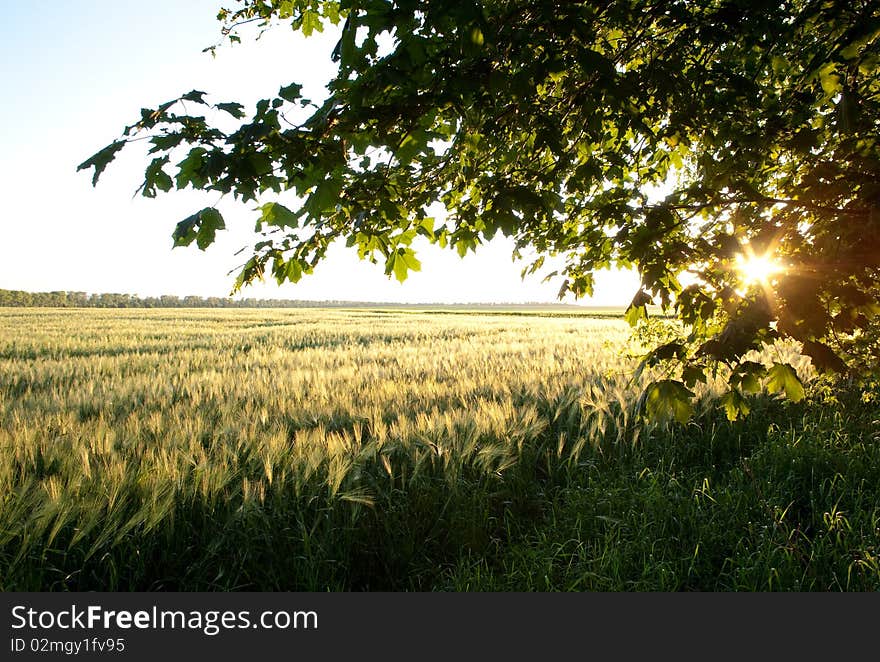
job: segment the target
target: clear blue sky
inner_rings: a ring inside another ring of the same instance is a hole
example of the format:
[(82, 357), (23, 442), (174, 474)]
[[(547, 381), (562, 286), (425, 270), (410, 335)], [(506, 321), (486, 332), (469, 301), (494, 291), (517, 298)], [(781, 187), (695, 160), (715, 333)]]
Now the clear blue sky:
[[(110, 166), (95, 190), (87, 174), (74, 172), (77, 164), (110, 141), (145, 108), (195, 88), (208, 92), (216, 100), (235, 100), (249, 103), (274, 94), (282, 83), (304, 82), (306, 96), (319, 97), (332, 69), (328, 55), (336, 40), (331, 33), (307, 40), (278, 28), (257, 42), (219, 50), (216, 59), (200, 51), (219, 39), (219, 23), (214, 19), (221, 0), (72, 0), (65, 2), (5, 2), (0, 17), (0, 77), (4, 97), (0, 109), (0, 180), (3, 192), (0, 215), (0, 288), (12, 289), (225, 296), (233, 279), (227, 273), (242, 261), (233, 253), (253, 242), (253, 204), (221, 202), (229, 228), (206, 253), (192, 247), (171, 250), (170, 234), (176, 222), (203, 206), (216, 203), (218, 197), (194, 192), (174, 192), (151, 201), (132, 195), (142, 180), (143, 152), (132, 151)], [(331, 251), (330, 259), (299, 284), (278, 287), (272, 282), (247, 289), (246, 296), (310, 299), (471, 302), (484, 301), (554, 301), (559, 280), (543, 285), (538, 277), (520, 280), (521, 265), (510, 261), (511, 246), (501, 239), (462, 260), (452, 252), (425, 246), (419, 253), (424, 268), (401, 285), (341, 246)], [(601, 275), (593, 304), (626, 304), (637, 283), (630, 275), (605, 273)]]

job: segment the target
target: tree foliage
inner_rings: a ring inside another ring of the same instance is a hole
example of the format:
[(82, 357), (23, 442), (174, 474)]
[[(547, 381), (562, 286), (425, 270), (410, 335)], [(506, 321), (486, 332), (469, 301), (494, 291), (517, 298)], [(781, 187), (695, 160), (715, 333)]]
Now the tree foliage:
[[(819, 370), (850, 371), (867, 334), (876, 328), (880, 265), (880, 8), (874, 1), (754, 0), (556, 2), (549, 0), (240, 0), (239, 7), (220, 11), (225, 39), (240, 42), (240, 25), (254, 21), (264, 28), (287, 24), (307, 35), (335, 24), (341, 38), (330, 56), (339, 67), (320, 106), (303, 99), (295, 79), (249, 112), (238, 102), (213, 103), (199, 90), (146, 110), (118, 139), (79, 166), (94, 169), (94, 181), (129, 140), (150, 136), (152, 161), (146, 166), (143, 196), (190, 186), (261, 203), (255, 225), (259, 237), (234, 286), (271, 274), (280, 284), (309, 274), (337, 238), (402, 281), (419, 264), (411, 245), (417, 235), (464, 254), (499, 233), (514, 238), (518, 251), (532, 246), (540, 257), (525, 271), (537, 272), (547, 254), (563, 258), (561, 294), (590, 295), (596, 269), (637, 267), (642, 281), (626, 316), (634, 324), (646, 315), (648, 303), (658, 302), (685, 323), (682, 335), (646, 356), (645, 364), (669, 366), (669, 373), (644, 394), (653, 413), (687, 418), (692, 387), (719, 365), (729, 368), (730, 389), (722, 404), (732, 418), (748, 411), (746, 394), (765, 386), (797, 398), (804, 392), (795, 372), (780, 363), (769, 368), (745, 359), (750, 351), (781, 337), (798, 340)], [(207, 208), (179, 223), (174, 243), (208, 246), (223, 226), (221, 213)], [(743, 255), (774, 255), (780, 271), (760, 283), (746, 284), (737, 261)], [(215, 109), (238, 123), (230, 132), (189, 109)], [(287, 123), (285, 114), (295, 107), (312, 110), (302, 123)], [(446, 211), (436, 222), (430, 208), (439, 201)]]

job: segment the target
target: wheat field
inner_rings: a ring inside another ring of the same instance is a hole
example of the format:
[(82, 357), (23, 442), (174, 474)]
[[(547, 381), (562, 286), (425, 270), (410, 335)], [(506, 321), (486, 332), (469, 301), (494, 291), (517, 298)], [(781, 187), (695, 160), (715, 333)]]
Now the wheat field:
[[(0, 311), (0, 589), (210, 589), (479, 588), (471, 570), (492, 575), (486, 588), (521, 588), (502, 583), (517, 572), (490, 567), (513, 548), (508, 542), (542, 530), (557, 494), (580, 483), (600, 461), (626, 470), (644, 447), (663, 446), (706, 433), (698, 419), (690, 431), (636, 421), (634, 408), (643, 385), (632, 381), (633, 347), (623, 320), (580, 315), (451, 313), (367, 310), (18, 310)], [(621, 587), (584, 579), (543, 588)], [(869, 544), (859, 556), (870, 579), (872, 551)], [(555, 562), (586, 552), (575, 545)]]

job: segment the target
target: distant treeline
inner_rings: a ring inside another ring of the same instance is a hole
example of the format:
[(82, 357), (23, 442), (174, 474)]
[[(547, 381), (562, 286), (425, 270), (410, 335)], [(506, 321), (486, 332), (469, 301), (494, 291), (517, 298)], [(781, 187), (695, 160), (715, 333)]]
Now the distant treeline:
[(401, 308), (424, 306), (435, 308), (502, 308), (506, 309), (531, 308), (553, 309), (566, 308), (580, 309), (580, 306), (565, 304), (489, 304), (412, 304), (369, 302), (293, 300), (287, 299), (256, 299), (250, 298), (238, 299), (215, 297), (161, 295), (157, 297), (140, 297), (136, 295), (117, 293), (100, 293), (94, 294), (72, 291), (32, 292), (0, 289), (0, 307), (80, 307), (103, 308), (300, 308), (323, 307), (378, 307)]
[(290, 308), (324, 306), (342, 306), (349, 302), (326, 302), (280, 299), (255, 299), (251, 298), (237, 299), (218, 297), (204, 297), (192, 295), (181, 297), (173, 295), (164, 295), (152, 297), (141, 297), (136, 295), (120, 293), (91, 293), (71, 291), (32, 292), (0, 289), (0, 306), (13, 307), (81, 307), (104, 308)]
[(234, 300), (229, 298), (190, 296), (181, 297), (170, 295), (165, 295), (154, 297), (140, 297), (136, 295), (120, 293), (91, 293), (72, 291), (33, 292), (0, 289), (0, 306), (63, 307), (128, 308), (173, 308), (196, 307), (227, 308), (225, 307), (302, 306), (305, 302), (274, 300), (260, 300), (250, 299)]

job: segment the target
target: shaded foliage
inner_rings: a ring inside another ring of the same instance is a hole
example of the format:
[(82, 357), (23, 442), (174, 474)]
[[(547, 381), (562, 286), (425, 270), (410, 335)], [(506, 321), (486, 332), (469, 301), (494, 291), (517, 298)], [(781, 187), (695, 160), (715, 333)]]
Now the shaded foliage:
[[(98, 177), (126, 141), (148, 134), (155, 157), (146, 168), (143, 195), (190, 186), (263, 203), (257, 223), (258, 239), (234, 286), (267, 276), (295, 283), (325, 257), (328, 245), (339, 239), (401, 281), (420, 266), (411, 245), (417, 236), (465, 254), (499, 233), (514, 238), (517, 253), (529, 246), (540, 254), (526, 272), (540, 270), (546, 254), (563, 257), (561, 296), (592, 294), (596, 269), (637, 267), (642, 279), (627, 318), (636, 324), (656, 301), (687, 324), (677, 352), (647, 357), (669, 366), (668, 379), (645, 394), (656, 413), (682, 418), (689, 407), (687, 383), (721, 367), (730, 373), (729, 414), (742, 414), (743, 362), (749, 352), (782, 337), (797, 340), (819, 369), (842, 372), (877, 358), (876, 343), (864, 338), (877, 325), (880, 266), (880, 10), (875, 2), (832, 3), (812, 0), (676, 2), (613, 0), (580, 3), (425, 0), (245, 0), (238, 9), (220, 11), (224, 37), (236, 43), (242, 23), (287, 24), (307, 35), (338, 24), (341, 36), (331, 56), (339, 65), (325, 102), (315, 107), (292, 82), (248, 113), (236, 102), (211, 103), (197, 90), (143, 112), (122, 137), (80, 165)], [(219, 211), (201, 210), (178, 225), (175, 242), (206, 248), (225, 225)], [(775, 255), (782, 272), (749, 287), (736, 267), (742, 254)], [(231, 132), (185, 111), (193, 105), (216, 109), (241, 122)], [(299, 125), (284, 119), (293, 107), (315, 108)], [(796, 397), (803, 389), (785, 380), (781, 390)], [(446, 213), (435, 221), (431, 207), (440, 201)]]

